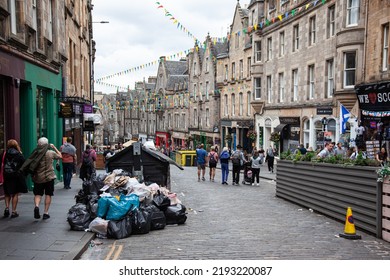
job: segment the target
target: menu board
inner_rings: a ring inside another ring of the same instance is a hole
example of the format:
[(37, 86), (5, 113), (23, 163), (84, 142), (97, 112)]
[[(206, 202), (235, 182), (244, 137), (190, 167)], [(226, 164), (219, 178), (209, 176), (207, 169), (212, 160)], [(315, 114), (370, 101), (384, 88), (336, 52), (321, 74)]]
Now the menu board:
[(380, 151), (380, 142), (378, 141), (366, 141), (366, 153), (367, 157), (371, 159), (375, 159), (376, 154)]

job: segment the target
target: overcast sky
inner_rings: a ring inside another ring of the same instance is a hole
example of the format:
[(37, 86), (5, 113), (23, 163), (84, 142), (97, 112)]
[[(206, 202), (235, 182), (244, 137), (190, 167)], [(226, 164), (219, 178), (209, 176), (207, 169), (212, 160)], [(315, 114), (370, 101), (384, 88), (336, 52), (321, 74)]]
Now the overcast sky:
[[(156, 75), (158, 64), (147, 65), (158, 60), (160, 56), (171, 56), (186, 51), (194, 47), (194, 38), (188, 35), (191, 34), (202, 43), (209, 32), (211, 37), (226, 37), (228, 28), (232, 23), (237, 0), (163, 0), (159, 1), (147, 0), (93, 0), (93, 35), (96, 42), (95, 79), (103, 78), (101, 82), (117, 86), (134, 88), (134, 83), (148, 77)], [(116, 92), (116, 88), (95, 83), (95, 91), (101, 91), (106, 94)], [(105, 78), (141, 65), (146, 66), (141, 70), (137, 70), (111, 78)], [(250, 0), (240, 0), (241, 7), (249, 4)], [(109, 21), (109, 24), (95, 23), (101, 21)], [(179, 60), (179, 57), (172, 58), (172, 60)]]

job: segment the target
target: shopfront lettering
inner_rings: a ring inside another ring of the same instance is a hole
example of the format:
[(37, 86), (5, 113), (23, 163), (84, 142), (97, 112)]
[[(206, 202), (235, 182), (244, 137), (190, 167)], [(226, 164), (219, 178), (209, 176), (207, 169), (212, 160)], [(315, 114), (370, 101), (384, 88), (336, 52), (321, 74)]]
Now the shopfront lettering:
[(358, 95), (359, 103), (367, 104), (371, 103), (372, 104), (381, 103), (385, 103), (390, 102), (390, 92), (385, 92), (381, 93), (374, 93), (364, 94)]

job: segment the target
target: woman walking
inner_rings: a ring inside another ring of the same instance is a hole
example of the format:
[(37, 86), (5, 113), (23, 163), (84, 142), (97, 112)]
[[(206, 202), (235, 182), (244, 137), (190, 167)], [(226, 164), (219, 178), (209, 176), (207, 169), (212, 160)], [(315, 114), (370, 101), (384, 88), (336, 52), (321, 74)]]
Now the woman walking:
[(95, 166), (94, 162), (96, 161), (96, 152), (91, 148), (93, 147), (89, 144), (86, 145), (86, 150), (83, 152), (82, 157), (82, 164), (80, 170), (80, 176), (78, 177), (84, 181), (91, 179), (93, 173), (95, 173)]
[(228, 185), (227, 180), (228, 182), (229, 168), (229, 160), (230, 156), (229, 151), (227, 147), (224, 147), (222, 152), (220, 156), (221, 167), (222, 175), (222, 184), (227, 185)]
[(273, 173), (274, 171), (274, 160), (276, 151), (271, 145), (267, 150), (266, 160), (268, 164), (268, 167), (269, 173)]
[(25, 178), (19, 171), (25, 160), (19, 145), (17, 141), (13, 139), (9, 139), (7, 143), (7, 149), (3, 156), (3, 170), (4, 182), (3, 182), (5, 197), (5, 204), (4, 217), (9, 217), (10, 213), (10, 204), (12, 205), (12, 209), (11, 218), (15, 218), (19, 216), (17, 209), (18, 201), (20, 193), (27, 193), (27, 186)]
[(255, 178), (256, 180), (257, 186), (259, 186), (259, 181), (260, 167), (264, 160), (264, 157), (262, 153), (261, 155), (257, 149), (254, 153), (254, 154), (250, 159), (251, 163), (252, 177), (252, 186), (256, 185), (255, 184)]

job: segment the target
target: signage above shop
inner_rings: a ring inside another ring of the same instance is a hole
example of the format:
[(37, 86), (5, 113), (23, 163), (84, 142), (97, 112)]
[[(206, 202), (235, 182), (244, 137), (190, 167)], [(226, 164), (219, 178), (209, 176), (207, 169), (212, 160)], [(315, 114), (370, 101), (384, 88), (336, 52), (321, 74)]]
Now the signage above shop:
[(71, 118), (75, 116), (75, 113), (73, 109), (73, 104), (71, 103), (60, 103), (59, 117), (62, 118)]
[(388, 111), (390, 106), (390, 82), (382, 82), (380, 83), (359, 85), (355, 87), (357, 98), (359, 103), (360, 109), (364, 110), (373, 111)]
[(298, 126), (300, 125), (300, 118), (298, 117), (279, 117), (279, 120), (281, 124), (299, 125)]
[(333, 110), (332, 107), (324, 107), (322, 108), (317, 108), (317, 115), (331, 115), (333, 114)]
[(95, 130), (95, 126), (93, 121), (84, 121), (84, 125), (83, 130), (86, 131), (93, 131)]

